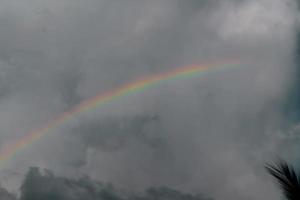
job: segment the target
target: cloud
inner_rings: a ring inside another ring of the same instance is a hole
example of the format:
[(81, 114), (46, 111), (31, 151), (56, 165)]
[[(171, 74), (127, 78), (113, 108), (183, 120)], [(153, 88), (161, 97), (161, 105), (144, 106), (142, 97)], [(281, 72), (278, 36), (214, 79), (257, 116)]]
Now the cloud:
[[(97, 148), (99, 148), (104, 151), (107, 150), (112, 150), (120, 148), (124, 145), (126, 145), (126, 140), (132, 139), (136, 139), (154, 148), (158, 146), (162, 142), (163, 138), (163, 131), (159, 121), (159, 116), (136, 116), (132, 117), (124, 117), (120, 118), (116, 117), (108, 118), (93, 122), (90, 121), (79, 126), (74, 128), (73, 133), (77, 131), (79, 139), (85, 142), (87, 146)], [(161, 133), (159, 136), (159, 131)]]
[(0, 198), (4, 200), (15, 200), (17, 199), (16, 195), (9, 192), (4, 188), (1, 187), (0, 190)]
[(141, 194), (134, 193), (130, 192), (119, 191), (115, 189), (112, 185), (94, 181), (88, 177), (84, 177), (77, 179), (70, 179), (62, 177), (58, 177), (54, 175), (51, 171), (45, 169), (45, 174), (42, 174), (38, 168), (31, 168), (27, 174), (25, 179), (22, 185), (21, 190), (20, 200), (44, 199), (45, 200), (51, 199), (66, 200), (86, 199), (88, 200), (101, 199), (110, 200), (108, 199), (121, 200), (144, 200), (161, 199), (192, 200), (204, 200), (208, 199), (199, 194), (192, 194), (182, 193), (182, 192), (164, 187), (154, 188), (149, 188), (145, 193)]
[(293, 82), (296, 34), (298, 15), (292, 0), (257, 0), (253, 1), (219, 0), (162, 0), (147, 1), (119, 0), (53, 1), (18, 0), (1, 2), (0, 67), (0, 134), (1, 147), (21, 139), (31, 130), (42, 126), (81, 101), (110, 90), (137, 78), (161, 73), (183, 65), (234, 58), (241, 60), (241, 66), (233, 70), (216, 72), (197, 78), (166, 83), (85, 113), (45, 135), (41, 140), (31, 144), (7, 163), (0, 172), (3, 184), (10, 188), (17, 188), (28, 167), (35, 166), (51, 169), (63, 177), (74, 179), (80, 174), (86, 174), (98, 180), (112, 182), (118, 187), (133, 190), (143, 190), (152, 186), (165, 185), (176, 189), (194, 192), (202, 191), (218, 199), (242, 198), (247, 199), (278, 199), (276, 190), (264, 173), (263, 163), (271, 157), (284, 151), (292, 154), (297, 150), (287, 147), (290, 140), (286, 137), (287, 117), (282, 111), (285, 107), (287, 90)]

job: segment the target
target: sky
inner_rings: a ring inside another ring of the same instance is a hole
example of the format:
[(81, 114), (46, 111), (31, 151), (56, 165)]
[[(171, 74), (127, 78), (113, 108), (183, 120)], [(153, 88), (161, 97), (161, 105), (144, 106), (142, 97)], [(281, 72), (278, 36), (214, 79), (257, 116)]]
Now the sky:
[[(86, 184), (92, 184), (101, 191), (106, 189), (98, 186), (98, 182), (111, 184), (118, 189), (139, 193), (145, 191), (139, 198), (150, 198), (147, 188), (166, 187), (158, 190), (157, 194), (178, 195), (178, 199), (186, 199), (189, 193), (191, 198), (197, 199), (199, 193), (216, 200), (243, 199), (250, 200), (280, 200), (279, 190), (264, 170), (264, 164), (274, 160), (279, 156), (295, 164), (299, 164), (300, 95), (298, 91), (299, 79), (299, 8), (296, 0), (117, 0), (59, 0), (1, 0), (0, 8), (0, 150), (25, 137), (29, 132), (46, 124), (54, 118), (85, 100), (141, 77), (157, 74), (180, 67), (197, 63), (216, 62), (226, 59), (240, 60), (239, 67), (218, 72), (199, 77), (171, 82), (154, 87), (85, 113), (47, 133), (39, 140), (32, 143), (0, 166), (0, 194), (11, 200), (10, 192), (16, 193), (22, 200), (38, 198), (25, 196), (38, 193), (39, 188), (32, 189), (31, 181), (38, 185), (58, 183), (62, 185), (59, 194), (69, 194), (59, 199), (72, 199), (76, 192), (85, 190), (80, 181), (82, 177), (90, 177)], [(80, 189), (74, 191), (64, 184), (68, 181)], [(121, 199), (138, 198), (130, 195)], [(89, 192), (82, 192), (83, 197)]]

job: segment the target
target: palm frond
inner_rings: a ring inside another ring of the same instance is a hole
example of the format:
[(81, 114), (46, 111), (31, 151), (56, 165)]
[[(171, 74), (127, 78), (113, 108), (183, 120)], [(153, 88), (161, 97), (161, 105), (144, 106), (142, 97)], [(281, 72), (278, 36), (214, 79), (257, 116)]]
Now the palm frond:
[(284, 194), (287, 200), (300, 200), (300, 178), (299, 174), (295, 171), (294, 167), (290, 165), (286, 162), (280, 159), (277, 163), (267, 164), (265, 167), (269, 174), (270, 174), (276, 179)]

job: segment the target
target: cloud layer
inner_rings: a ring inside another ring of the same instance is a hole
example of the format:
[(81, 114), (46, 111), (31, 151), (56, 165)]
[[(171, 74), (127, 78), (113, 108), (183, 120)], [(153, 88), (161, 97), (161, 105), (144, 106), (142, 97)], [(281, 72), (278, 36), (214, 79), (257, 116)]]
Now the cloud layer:
[(286, 101), (287, 90), (294, 81), (292, 77), (295, 67), (295, 47), (298, 16), (294, 0), (262, 0), (248, 1), (226, 0), (160, 0), (148, 1), (122, 0), (51, 1), (18, 0), (1, 2), (0, 23), (0, 142), (2, 147), (21, 138), (31, 130), (44, 125), (56, 116), (84, 100), (140, 77), (155, 74), (188, 64), (227, 59), (239, 59), (242, 64), (239, 68), (188, 80), (183, 80), (162, 85), (86, 113), (56, 129), (31, 145), (0, 169), (1, 184), (14, 189), (18, 187), (29, 166), (53, 169), (57, 174), (74, 179), (80, 174), (86, 174), (100, 181), (112, 182), (119, 187), (139, 191), (149, 187), (163, 185), (189, 192), (202, 192), (217, 199), (279, 199), (278, 193), (264, 172), (263, 164), (278, 154), (296, 160), (297, 143), (292, 141), (286, 130), (288, 122), (283, 112)]
[(42, 174), (38, 168), (31, 168), (26, 176), (21, 188), (21, 194), (19, 199), (24, 200), (42, 199), (47, 200), (55, 199), (60, 200), (77, 200), (84, 199), (88, 200), (101, 199), (106, 199), (123, 200), (127, 199), (134, 200), (152, 200), (156, 199), (160, 200), (167, 200), (171, 199), (182, 200), (209, 200), (209, 199), (199, 194), (195, 195), (188, 194), (168, 188), (164, 187), (154, 188), (150, 188), (145, 191), (145, 193), (141, 194), (130, 192), (119, 191), (112, 186), (108, 184), (104, 184), (100, 182), (94, 181), (87, 177), (83, 177), (78, 179), (71, 179), (60, 177), (55, 177), (51, 171), (44, 172), (47, 174)]

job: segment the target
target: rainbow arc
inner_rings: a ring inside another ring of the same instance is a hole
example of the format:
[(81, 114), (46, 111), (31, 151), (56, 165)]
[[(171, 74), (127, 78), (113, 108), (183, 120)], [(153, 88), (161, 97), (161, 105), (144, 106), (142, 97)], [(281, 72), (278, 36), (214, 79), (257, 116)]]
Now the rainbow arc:
[(102, 93), (84, 101), (79, 104), (71, 109), (63, 113), (45, 125), (40, 128), (34, 130), (30, 132), (20, 139), (14, 143), (0, 150), (0, 164), (4, 163), (14, 157), (15, 155), (26, 147), (37, 141), (42, 137), (51, 132), (51, 131), (59, 126), (64, 124), (73, 118), (83, 113), (97, 108), (107, 103), (115, 101), (129, 95), (143, 91), (147, 89), (168, 81), (174, 81), (178, 79), (185, 79), (204, 74), (210, 72), (216, 71), (223, 70), (239, 66), (239, 62), (216, 62), (212, 63), (196, 65), (190, 65), (179, 68), (155, 75), (145, 77), (141, 78), (112, 90)]

